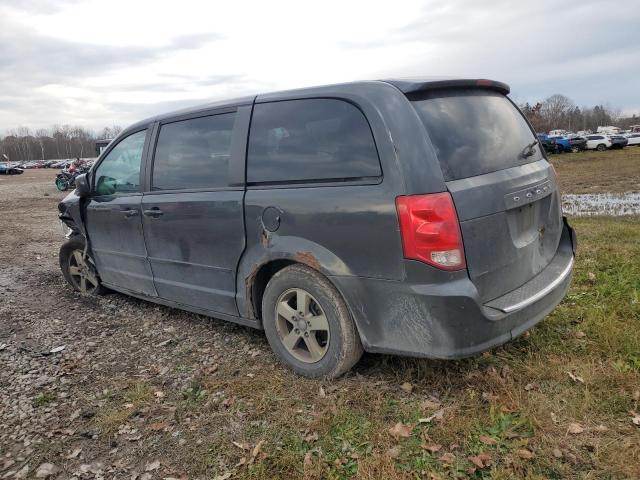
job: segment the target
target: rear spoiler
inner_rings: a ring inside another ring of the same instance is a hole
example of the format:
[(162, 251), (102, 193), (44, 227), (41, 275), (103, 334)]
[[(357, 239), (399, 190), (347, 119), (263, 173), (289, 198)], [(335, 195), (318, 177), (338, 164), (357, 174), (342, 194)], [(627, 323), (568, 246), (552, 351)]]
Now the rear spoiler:
[(510, 87), (505, 83), (497, 81), (485, 79), (464, 79), (434, 80), (407, 79), (405, 80), (383, 80), (394, 86), (405, 94), (410, 94), (430, 90), (454, 88), (482, 88), (497, 91), (505, 95), (510, 94)]

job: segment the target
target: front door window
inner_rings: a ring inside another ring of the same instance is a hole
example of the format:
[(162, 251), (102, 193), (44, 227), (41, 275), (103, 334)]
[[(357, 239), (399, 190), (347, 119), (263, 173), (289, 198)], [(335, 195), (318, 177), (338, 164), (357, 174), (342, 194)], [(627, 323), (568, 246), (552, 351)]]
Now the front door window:
[(146, 129), (132, 134), (126, 137), (117, 144), (107, 155), (97, 168), (95, 174), (95, 190), (98, 195), (112, 195), (120, 193), (130, 194), (129, 193), (141, 192), (140, 179), (140, 168), (146, 133)]

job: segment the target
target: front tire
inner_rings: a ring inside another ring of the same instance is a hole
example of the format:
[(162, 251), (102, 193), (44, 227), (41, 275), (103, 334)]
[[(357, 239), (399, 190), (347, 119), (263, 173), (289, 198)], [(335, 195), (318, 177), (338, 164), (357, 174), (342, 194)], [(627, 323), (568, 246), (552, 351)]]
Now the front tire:
[(601, 151), (601, 152), (606, 150), (606, 148), (607, 148), (605, 144), (599, 144), (596, 149), (598, 150), (596, 151)]
[(304, 265), (292, 265), (277, 272), (270, 280), (265, 290), (262, 302), (262, 316), (265, 333), (271, 347), (282, 363), (300, 375), (313, 378), (321, 377), (336, 378), (350, 369), (362, 356), (363, 348), (356, 328), (347, 306), (336, 288), (320, 273)]
[(59, 254), (59, 263), (65, 280), (77, 291), (85, 295), (102, 295), (106, 290), (102, 284), (95, 268), (95, 264), (89, 254), (85, 259), (83, 255), (85, 244), (84, 237), (77, 235), (68, 240), (61, 246)]

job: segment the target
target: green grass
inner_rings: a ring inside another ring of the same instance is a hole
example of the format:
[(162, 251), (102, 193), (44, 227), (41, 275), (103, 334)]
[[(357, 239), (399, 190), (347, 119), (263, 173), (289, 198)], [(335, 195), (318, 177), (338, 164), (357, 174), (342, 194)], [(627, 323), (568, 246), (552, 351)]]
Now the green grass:
[(590, 151), (551, 155), (550, 160), (557, 172), (562, 193), (599, 193), (640, 191), (640, 147), (634, 146), (618, 150), (609, 150), (604, 152)]
[(117, 431), (119, 427), (126, 423), (130, 418), (136, 414), (141, 407), (150, 403), (153, 398), (153, 388), (147, 382), (133, 382), (120, 391), (108, 392), (106, 396), (108, 400), (97, 412), (95, 419), (96, 425), (99, 431), (105, 434), (112, 434)]
[(32, 402), (34, 407), (40, 407), (45, 406), (54, 401), (56, 397), (53, 393), (49, 392), (43, 392), (39, 394), (38, 395)]

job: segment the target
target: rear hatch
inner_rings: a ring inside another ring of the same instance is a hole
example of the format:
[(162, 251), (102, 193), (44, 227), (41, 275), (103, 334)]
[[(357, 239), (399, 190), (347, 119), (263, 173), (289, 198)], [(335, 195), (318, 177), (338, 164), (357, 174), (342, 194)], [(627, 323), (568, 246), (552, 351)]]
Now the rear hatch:
[(435, 150), (459, 217), (469, 275), (484, 302), (497, 298), (523, 285), (543, 270), (556, 254), (562, 231), (562, 219), (559, 194), (553, 169), (544, 157), (537, 138), (520, 112), (504, 94), (498, 91), (484, 88), (451, 88), (424, 91), (407, 94), (422, 121)]

